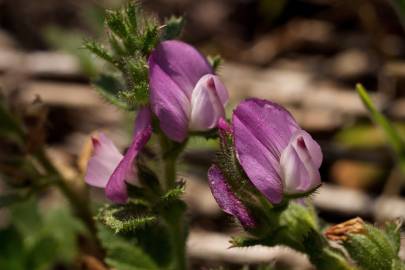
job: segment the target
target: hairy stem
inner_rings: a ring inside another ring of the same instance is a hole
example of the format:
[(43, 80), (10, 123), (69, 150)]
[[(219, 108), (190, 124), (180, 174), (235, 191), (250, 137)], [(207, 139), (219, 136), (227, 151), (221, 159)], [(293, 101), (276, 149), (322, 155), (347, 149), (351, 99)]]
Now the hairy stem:
[(170, 157), (165, 159), (164, 162), (164, 168), (166, 183), (165, 182), (166, 188), (166, 190), (170, 190), (170, 189), (175, 187), (176, 179), (176, 166), (177, 158), (176, 156), (174, 157)]
[[(179, 218), (174, 219), (170, 218), (167, 221), (169, 227), (171, 232), (172, 241), (172, 245), (174, 250), (174, 256), (175, 260), (173, 264), (173, 270), (186, 270), (186, 254), (185, 250), (186, 246), (187, 231), (185, 225), (183, 217), (183, 213), (181, 213)], [(168, 140), (165, 136), (162, 136), (160, 141), (161, 145), (162, 153), (162, 157), (164, 165), (164, 176), (165, 182), (164, 184), (167, 191), (168, 191), (176, 186), (176, 169), (177, 159), (185, 144), (181, 145), (174, 144)]]

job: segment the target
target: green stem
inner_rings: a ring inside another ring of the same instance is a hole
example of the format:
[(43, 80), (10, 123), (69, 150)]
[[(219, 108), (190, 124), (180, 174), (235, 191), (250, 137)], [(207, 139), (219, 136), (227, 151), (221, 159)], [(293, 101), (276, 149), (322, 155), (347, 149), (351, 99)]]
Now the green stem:
[(166, 190), (169, 190), (175, 187), (176, 179), (176, 167), (177, 157), (175, 156), (176, 157), (171, 157), (164, 159), (164, 168), (166, 183), (165, 182), (166, 188)]
[[(183, 218), (178, 218), (174, 220), (170, 217), (167, 221), (171, 232), (172, 244), (174, 251), (175, 260), (173, 266), (173, 270), (186, 270), (186, 244), (187, 234)], [(176, 186), (176, 169), (177, 159), (184, 145), (174, 145), (166, 138), (162, 136), (161, 139), (161, 147), (163, 156), (165, 185), (166, 191), (168, 191)], [(181, 213), (181, 217), (183, 217), (183, 213)]]

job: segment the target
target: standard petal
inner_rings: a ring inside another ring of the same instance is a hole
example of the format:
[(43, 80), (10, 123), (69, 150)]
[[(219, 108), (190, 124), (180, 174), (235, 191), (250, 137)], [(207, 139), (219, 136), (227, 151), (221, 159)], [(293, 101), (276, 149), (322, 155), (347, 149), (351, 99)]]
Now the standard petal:
[(288, 194), (296, 194), (308, 192), (320, 185), (321, 182), (319, 170), (320, 163), (322, 162), (322, 154), (319, 145), (313, 140), (309, 134), (302, 130), (295, 133), (291, 139), (291, 141), (281, 155), (280, 163), (284, 189), (284, 192)]
[(178, 86), (190, 100), (192, 91), (200, 78), (204, 75), (214, 73), (206, 58), (193, 47), (183, 42), (175, 40), (168, 40), (170, 41), (165, 41), (159, 44), (156, 49), (152, 52), (150, 58), (152, 58), (156, 65), (158, 65), (165, 74), (174, 81), (177, 86)]
[(219, 95), (220, 91), (222, 96), (224, 92), (226, 93), (225, 87), (223, 85), (215, 75), (207, 74), (202, 77), (198, 82), (193, 91), (191, 98), (191, 114), (189, 126), (189, 130), (196, 131), (205, 131), (213, 128), (217, 125), (219, 118), (225, 116), (224, 106), (220, 96)]
[(300, 129), (297, 123), (288, 111), (281, 106), (270, 101), (258, 99), (249, 99), (239, 104), (234, 113), (254, 135), (272, 154), (278, 160), (281, 154), (281, 153), (288, 144), (292, 135), (295, 131)]
[(178, 85), (160, 66), (156, 59), (156, 55), (152, 54), (149, 59), (149, 67), (150, 97), (151, 108), (160, 121), (160, 127), (169, 138), (178, 142), (182, 142), (187, 136), (190, 111), (190, 101)]
[(225, 179), (220, 170), (216, 165), (212, 165), (208, 172), (209, 185), (212, 193), (219, 206), (223, 209), (223, 211), (235, 217), (239, 220), (243, 227), (247, 228), (251, 228), (255, 226), (255, 222), (249, 211), (242, 203), (234, 194)]
[(92, 137), (93, 150), (93, 154), (88, 163), (85, 178), (86, 183), (92, 186), (103, 188), (105, 187), (111, 175), (116, 167), (119, 163), (123, 156), (118, 150), (114, 144), (107, 136), (100, 132), (97, 136)]
[(272, 203), (279, 203), (282, 198), (282, 187), (281, 178), (279, 174), (279, 166), (278, 161), (266, 147), (255, 137), (254, 133), (255, 131), (250, 130), (238, 117), (235, 113), (232, 120), (234, 139), (236, 148), (236, 152), (239, 162), (251, 181), (259, 191), (263, 193)]
[(148, 141), (152, 133), (151, 126), (143, 131), (136, 134), (131, 145), (125, 155), (116, 168), (110, 178), (105, 189), (106, 195), (109, 199), (116, 203), (125, 203), (128, 197), (127, 192), (125, 178), (132, 172), (133, 162), (139, 152)]

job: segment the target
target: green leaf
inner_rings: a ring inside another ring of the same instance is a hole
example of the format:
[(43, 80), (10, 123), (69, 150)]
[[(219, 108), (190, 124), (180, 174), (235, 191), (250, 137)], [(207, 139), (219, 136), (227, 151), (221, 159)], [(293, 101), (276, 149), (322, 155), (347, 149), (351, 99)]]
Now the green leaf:
[(153, 215), (145, 205), (139, 204), (128, 204), (124, 205), (108, 205), (100, 210), (97, 218), (104, 224), (111, 229), (116, 233), (120, 233), (134, 231), (156, 221), (156, 216)]
[(11, 227), (0, 230), (0, 269), (21, 270), (26, 270), (26, 258), (24, 246), (22, 237), (15, 227)]
[(58, 207), (53, 209), (49, 209), (43, 216), (44, 224), (42, 228), (45, 237), (52, 238), (55, 243), (55, 249), (57, 250), (57, 254), (53, 256), (53, 260), (57, 260), (62, 262), (69, 263), (73, 262), (78, 254), (78, 235), (85, 235), (87, 231), (84, 225), (79, 220), (75, 218), (71, 211), (66, 207)]
[(400, 166), (405, 174), (405, 142), (401, 135), (386, 117), (377, 110), (366, 90), (361, 84), (357, 84), (356, 89), (363, 103), (370, 113), (370, 115), (373, 120), (383, 131), (386, 137), (389, 144), (394, 150), (398, 156), (400, 161)]
[[(108, 36), (108, 40), (111, 47), (116, 56), (122, 56), (126, 55), (125, 49), (123, 46), (121, 41), (113, 34), (109, 34)], [(119, 64), (115, 63), (113, 64), (117, 67), (119, 67)]]
[(125, 39), (129, 34), (129, 32), (125, 24), (125, 19), (123, 13), (119, 10), (107, 10), (106, 12), (105, 21), (111, 31), (115, 34), (122, 39)]
[(100, 44), (94, 41), (87, 41), (83, 44), (84, 48), (85, 48), (97, 56), (112, 64), (114, 64), (114, 60), (113, 56), (109, 54), (107, 50)]
[(27, 256), (27, 265), (30, 269), (37, 270), (45, 270), (50, 269), (52, 265), (55, 261), (55, 258), (58, 258), (59, 256), (58, 244), (55, 239), (49, 236), (45, 236), (37, 241), (35, 243), (29, 250)]
[(135, 2), (132, 2), (128, 3), (125, 9), (125, 11), (127, 18), (128, 23), (131, 27), (131, 29), (133, 33), (137, 33), (138, 29), (138, 18), (140, 13), (140, 9), (139, 5)]
[(184, 21), (183, 17), (177, 17), (173, 16), (166, 20), (161, 34), (161, 40), (166, 40), (175, 39), (180, 36), (181, 33), (184, 26)]
[(43, 228), (43, 220), (38, 210), (37, 204), (37, 200), (35, 197), (31, 197), (30, 199), (20, 203), (14, 205), (10, 208), (12, 217), (13, 223), (21, 234), (24, 236), (25, 245), (29, 247), (33, 246), (38, 239), (42, 237), (41, 233)]
[(106, 262), (109, 266), (114, 268), (118, 270), (154, 270), (160, 269), (147, 254), (138, 246), (127, 241), (123, 238), (119, 236), (113, 234), (113, 232), (104, 227), (99, 226), (99, 231), (98, 235), (103, 245), (107, 252)]
[(156, 45), (158, 41), (158, 27), (154, 25), (149, 27), (148, 27), (142, 39), (142, 46), (141, 51), (143, 55), (148, 55)]
[(123, 109), (128, 109), (128, 104), (119, 98), (119, 93), (123, 86), (115, 77), (103, 74), (99, 76), (99, 78), (92, 82), (97, 92), (107, 101)]

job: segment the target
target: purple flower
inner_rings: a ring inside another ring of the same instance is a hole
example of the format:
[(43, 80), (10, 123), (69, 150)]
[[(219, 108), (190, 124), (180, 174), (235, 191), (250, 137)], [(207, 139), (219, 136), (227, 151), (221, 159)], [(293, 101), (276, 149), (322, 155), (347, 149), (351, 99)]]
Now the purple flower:
[(236, 152), (240, 164), (255, 187), (261, 192), (273, 203), (278, 203), (283, 199), (283, 194), (294, 195), (305, 193), (311, 191), (321, 184), (319, 169), (322, 162), (322, 153), (320, 147), (307, 132), (300, 128), (290, 113), (278, 104), (269, 101), (257, 99), (249, 99), (239, 104), (233, 115), (232, 122)]
[(239, 220), (243, 227), (247, 229), (252, 228), (256, 225), (255, 221), (251, 215), (248, 210), (232, 191), (221, 171), (216, 165), (212, 165), (208, 172), (209, 185), (212, 193), (219, 206), (223, 209), (223, 211), (235, 217)]
[(149, 58), (150, 102), (152, 110), (159, 119), (161, 128), (166, 135), (171, 139), (178, 142), (184, 141), (187, 136), (188, 131), (205, 131), (216, 127), (218, 119), (225, 116), (224, 107), (228, 100), (228, 93), (224, 86), (217, 76), (213, 74), (212, 68), (205, 58), (193, 47), (180, 41), (171, 40), (160, 43), (157, 47), (151, 54)]
[(149, 107), (142, 107), (138, 113), (135, 123), (135, 128), (131, 144), (124, 157), (118, 150), (112, 141), (101, 132), (98, 137), (92, 137), (93, 147), (93, 154), (88, 163), (87, 171), (85, 176), (85, 180), (87, 184), (97, 187), (104, 188), (107, 198), (116, 203), (125, 203), (128, 198), (126, 183), (133, 183), (135, 175), (133, 163), (139, 152), (147, 142), (152, 134), (151, 119), (151, 113)]

